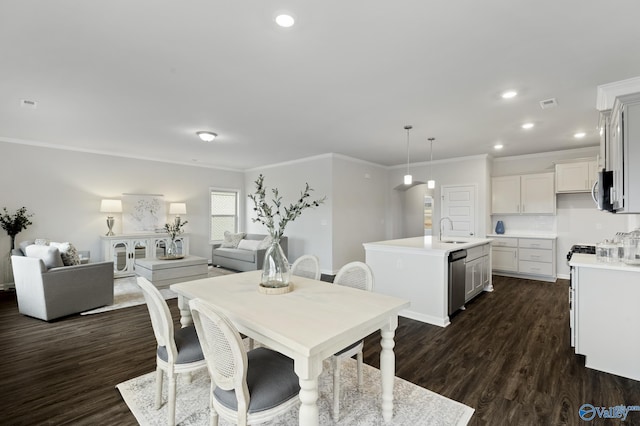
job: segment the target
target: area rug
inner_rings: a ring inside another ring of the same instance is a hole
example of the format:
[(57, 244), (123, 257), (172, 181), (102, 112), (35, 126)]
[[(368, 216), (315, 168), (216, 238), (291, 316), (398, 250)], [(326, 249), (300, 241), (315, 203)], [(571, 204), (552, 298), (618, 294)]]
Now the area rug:
[[(80, 314), (82, 315), (95, 314), (140, 305), (145, 303), (144, 297), (140, 289), (136, 283), (136, 277), (119, 278), (114, 280), (114, 304), (87, 311)], [(215, 267), (209, 267), (209, 277), (212, 277), (234, 273), (233, 271)], [(177, 294), (168, 288), (164, 288), (159, 290), (165, 300), (177, 298)]]
[[(341, 372), (341, 404), (339, 421), (335, 422), (332, 417), (332, 378), (328, 361), (319, 379), (319, 396), (318, 403), (320, 415), (319, 425), (384, 425), (380, 405), (381, 397), (380, 370), (364, 364), (364, 385), (362, 390), (357, 390), (356, 361), (352, 359), (343, 361)], [(394, 381), (394, 415), (390, 425), (407, 425), (460, 426), (468, 424), (474, 412), (472, 408), (396, 377)], [(176, 426), (209, 426), (209, 408), (208, 397), (210, 389), (210, 381), (207, 371), (203, 369), (194, 374), (190, 384), (185, 375), (179, 376), (177, 386), (176, 415)], [(140, 425), (161, 425), (167, 423), (166, 384), (163, 389), (163, 398), (165, 402), (158, 411), (154, 407), (155, 374), (152, 372), (120, 384), (116, 386)], [(298, 409), (296, 408), (264, 425), (298, 425)], [(231, 425), (220, 417), (219, 425)]]

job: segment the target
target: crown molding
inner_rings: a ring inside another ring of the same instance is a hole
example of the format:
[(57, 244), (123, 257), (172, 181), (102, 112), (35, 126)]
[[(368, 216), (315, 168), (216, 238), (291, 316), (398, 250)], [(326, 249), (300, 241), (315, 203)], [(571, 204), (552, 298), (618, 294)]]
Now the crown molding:
[(620, 81), (597, 86), (597, 95), (596, 108), (600, 111), (612, 109), (616, 97), (623, 95), (640, 92), (640, 77), (636, 77)]
[(132, 159), (138, 160), (180, 165), (184, 166), (197, 167), (226, 171), (242, 173), (244, 170), (216, 166), (212, 165), (195, 162), (178, 161), (174, 161), (151, 157), (120, 154), (108, 151), (97, 150), (81, 148), (43, 142), (22, 140), (23, 139), (9, 138), (0, 136), (0, 142), (12, 143), (13, 144), (38, 147), (52, 149), (107, 156)]

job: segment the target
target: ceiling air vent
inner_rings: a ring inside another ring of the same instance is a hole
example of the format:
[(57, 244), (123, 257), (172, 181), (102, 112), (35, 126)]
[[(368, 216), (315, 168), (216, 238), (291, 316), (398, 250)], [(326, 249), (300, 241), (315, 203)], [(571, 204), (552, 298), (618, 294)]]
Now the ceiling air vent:
[(539, 102), (542, 109), (554, 108), (558, 106), (557, 101), (555, 98), (550, 98), (552, 99), (543, 100)]
[(32, 100), (21, 99), (20, 104), (21, 107), (36, 109), (37, 107), (37, 102)]

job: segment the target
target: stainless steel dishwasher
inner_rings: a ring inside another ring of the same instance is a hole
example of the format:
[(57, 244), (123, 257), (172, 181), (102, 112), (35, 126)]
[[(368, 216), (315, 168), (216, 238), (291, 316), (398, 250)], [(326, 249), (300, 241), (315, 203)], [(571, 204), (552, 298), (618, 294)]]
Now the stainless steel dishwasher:
[(455, 251), (449, 253), (448, 260), (448, 316), (460, 308), (464, 306), (465, 300), (465, 289), (466, 271), (465, 260), (467, 256), (467, 251), (463, 249)]

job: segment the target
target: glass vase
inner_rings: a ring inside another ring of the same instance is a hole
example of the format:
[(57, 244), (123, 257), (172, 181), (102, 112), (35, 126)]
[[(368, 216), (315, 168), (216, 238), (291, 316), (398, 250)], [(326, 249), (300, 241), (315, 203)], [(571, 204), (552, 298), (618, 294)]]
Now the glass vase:
[(261, 286), (268, 288), (281, 288), (289, 286), (290, 280), (290, 266), (286, 257), (279, 243), (279, 240), (274, 239), (271, 244), (266, 250), (263, 265), (261, 280)]
[(180, 254), (178, 251), (178, 247), (177, 243), (175, 239), (173, 239), (167, 244), (166, 251), (167, 257), (176, 257)]

